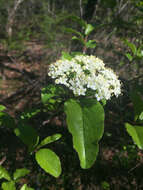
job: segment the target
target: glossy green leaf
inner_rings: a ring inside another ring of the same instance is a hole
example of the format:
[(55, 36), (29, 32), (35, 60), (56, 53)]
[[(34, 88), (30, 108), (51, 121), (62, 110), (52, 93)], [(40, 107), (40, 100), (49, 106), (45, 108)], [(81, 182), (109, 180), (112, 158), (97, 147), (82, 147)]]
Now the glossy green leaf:
[(107, 102), (107, 100), (106, 99), (102, 99), (101, 102), (102, 105), (105, 106)]
[(128, 123), (126, 123), (125, 126), (127, 131), (132, 138), (134, 142), (138, 147), (138, 148), (143, 149), (143, 126), (134, 126)]
[(5, 179), (9, 181), (11, 180), (11, 178), (7, 170), (1, 166), (0, 167), (0, 179), (4, 178)]
[(23, 177), (31, 172), (29, 171), (31, 170), (25, 169), (27, 168), (22, 168), (20, 169), (16, 169), (16, 170), (13, 175), (13, 179), (16, 180), (19, 178)]
[(93, 40), (89, 40), (89, 41), (85, 43), (86, 47), (89, 48), (95, 48), (96, 46), (95, 42), (97, 41)]
[(16, 125), (14, 119), (8, 114), (4, 112), (0, 112), (0, 125), (5, 126), (3, 127), (14, 128)]
[(51, 85), (49, 85), (42, 89), (41, 95), (41, 99), (43, 103), (44, 104), (46, 105), (48, 109), (52, 110), (56, 110), (61, 102), (63, 101), (63, 97), (66, 93), (66, 91), (62, 86), (50, 84)]
[(137, 49), (135, 45), (127, 40), (124, 40), (124, 42), (131, 50), (134, 55), (136, 55)]
[(125, 62), (121, 61), (120, 60), (119, 66), (121, 66), (125, 65)]
[(101, 183), (101, 185), (103, 190), (110, 190), (110, 184), (108, 182), (104, 181)]
[(87, 24), (86, 27), (85, 31), (85, 35), (89, 35), (94, 29), (94, 28), (91, 24)]
[(82, 168), (90, 168), (93, 164), (96, 159), (98, 153), (99, 147), (98, 143), (101, 138), (103, 134), (104, 128), (104, 110), (100, 103), (98, 102), (94, 99), (84, 99), (79, 102), (73, 99), (71, 99), (66, 102), (65, 103), (65, 112), (67, 117), (66, 119), (68, 127), (69, 132), (72, 134), (73, 140), (73, 145), (78, 154), (80, 160), (80, 164)]
[(42, 89), (41, 95), (41, 99), (43, 103), (44, 104), (48, 103), (50, 99), (56, 95), (56, 86), (54, 85), (48, 85), (48, 86)]
[(16, 190), (15, 183), (14, 181), (11, 181), (7, 182), (3, 182), (1, 187), (2, 187), (3, 190)]
[(34, 190), (34, 189), (27, 186), (27, 184), (24, 184), (21, 188), (20, 190)]
[(127, 53), (125, 54), (129, 61), (132, 61), (133, 59), (133, 58), (130, 53)]
[(137, 55), (140, 59), (141, 58), (143, 57), (143, 45), (141, 45), (137, 50)]
[(135, 120), (136, 121), (138, 119), (142, 119), (143, 105), (143, 100), (142, 100), (140, 92), (136, 89), (138, 88), (134, 88), (130, 93), (130, 96), (133, 103), (134, 108)]
[(141, 112), (139, 116), (139, 119), (142, 120), (143, 120), (143, 112)]
[(70, 18), (77, 23), (79, 23), (81, 27), (85, 28), (87, 24), (86, 21), (77, 16), (73, 15), (68, 18)]
[(21, 114), (21, 119), (30, 119), (31, 118), (40, 112), (41, 110), (36, 108), (32, 108), (32, 109), (25, 111)]
[(59, 158), (54, 152), (49, 149), (40, 149), (40, 150), (36, 152), (36, 157), (35, 157), (37, 162), (40, 166), (45, 171), (55, 177), (58, 177), (61, 173), (61, 164)]
[(69, 60), (73, 59), (72, 58), (72, 56), (67, 52), (62, 51), (62, 57), (61, 57), (64, 61), (64, 59)]
[(56, 141), (61, 138), (62, 135), (60, 134), (54, 134), (54, 135), (46, 137), (45, 139), (41, 141), (42, 142), (38, 145), (37, 149), (38, 147), (38, 149), (46, 145), (55, 141)]
[(23, 142), (23, 143), (27, 145), (28, 147), (29, 152), (33, 151), (35, 147), (36, 147), (39, 142), (39, 137), (35, 129), (25, 122), (23, 121), (24, 122), (20, 122), (18, 125), (18, 129), (17, 127), (14, 131), (17, 137), (18, 136)]
[(73, 35), (72, 40), (78, 40), (80, 39), (76, 36), (74, 36)]
[(2, 105), (0, 105), (0, 111), (2, 111), (6, 109), (6, 107)]
[(82, 33), (79, 32), (71, 28), (65, 28), (65, 30), (66, 32), (75, 34), (83, 38), (83, 37)]
[(83, 55), (83, 53), (76, 51), (77, 52), (73, 52), (75, 51), (71, 52), (71, 55), (74, 57), (78, 55)]
[(72, 39), (73, 40), (78, 40), (79, 41), (83, 44), (85, 44), (84, 39), (80, 37), (73, 36)]

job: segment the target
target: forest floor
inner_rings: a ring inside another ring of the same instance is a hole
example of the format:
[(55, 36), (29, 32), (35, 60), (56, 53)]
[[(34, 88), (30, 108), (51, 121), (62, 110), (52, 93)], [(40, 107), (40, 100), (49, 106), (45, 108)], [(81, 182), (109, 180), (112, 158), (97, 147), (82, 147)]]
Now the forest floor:
[[(29, 158), (26, 153), (26, 147), (8, 130), (1, 128), (0, 137), (1, 141), (0, 146), (1, 154), (0, 159), (5, 158), (4, 164), (7, 169), (12, 171), (17, 168), (27, 167), (31, 169), (31, 174), (20, 181), (20, 184), (27, 183), (37, 190), (132, 190), (139, 190), (143, 189), (143, 182), (142, 178), (143, 168), (143, 152), (138, 150), (126, 132), (124, 126), (126, 119), (125, 115), (129, 113), (129, 118), (133, 114), (133, 110), (131, 102), (126, 95), (122, 98), (121, 96), (117, 102), (114, 100), (106, 105), (105, 132), (100, 144), (100, 152), (97, 160), (92, 168), (87, 170), (82, 170), (79, 165), (77, 155), (72, 148), (72, 141), (70, 136), (65, 129), (63, 131), (61, 124), (62, 123), (61, 118), (56, 117), (42, 128), (40, 126), (42, 121), (40, 117), (41, 116), (35, 117), (34, 123), (37, 127), (41, 136), (54, 132), (64, 132), (65, 136), (61, 145), (58, 141), (55, 146), (51, 146), (57, 153), (61, 159), (63, 171), (61, 176), (57, 179), (54, 178), (46, 174), (35, 164), (33, 164), (33, 157)], [(27, 45), (27, 49), (22, 56), (18, 57), (12, 52), (6, 55), (2, 52), (0, 56), (2, 60), (0, 69), (0, 104), (4, 104), (7, 108), (7, 112), (11, 114), (11, 116), (15, 116), (25, 110), (39, 104), (40, 100), (40, 91), (47, 83), (46, 79), (48, 68), (50, 54), (48, 50), (44, 49), (41, 44), (31, 43)], [(118, 60), (115, 56), (112, 51), (105, 52), (99, 51), (101, 56), (104, 52), (104, 57), (109, 66), (110, 61), (115, 63), (110, 67), (115, 67), (119, 74), (124, 78), (125, 74), (125, 68), (118, 70)], [(116, 49), (120, 48), (115, 42)], [(49, 116), (44, 116), (45, 120)], [(54, 57), (54, 52), (52, 56)]]

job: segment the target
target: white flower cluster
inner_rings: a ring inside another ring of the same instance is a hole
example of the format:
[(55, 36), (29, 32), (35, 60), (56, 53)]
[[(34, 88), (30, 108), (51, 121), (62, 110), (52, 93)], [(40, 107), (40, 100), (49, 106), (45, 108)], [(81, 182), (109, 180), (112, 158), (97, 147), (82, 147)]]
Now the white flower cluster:
[(110, 69), (105, 67), (105, 66), (102, 60), (94, 56), (80, 55), (76, 56), (70, 60), (59, 60), (54, 63), (50, 65), (48, 74), (51, 78), (55, 79), (55, 83), (58, 84), (62, 84), (69, 88), (69, 89), (73, 91), (74, 95), (78, 96), (82, 95), (84, 96), (90, 93), (87, 92), (92, 92), (98, 101), (99, 101), (103, 99), (109, 100), (113, 95), (117, 96), (122, 93), (121, 92), (121, 84), (116, 74)]

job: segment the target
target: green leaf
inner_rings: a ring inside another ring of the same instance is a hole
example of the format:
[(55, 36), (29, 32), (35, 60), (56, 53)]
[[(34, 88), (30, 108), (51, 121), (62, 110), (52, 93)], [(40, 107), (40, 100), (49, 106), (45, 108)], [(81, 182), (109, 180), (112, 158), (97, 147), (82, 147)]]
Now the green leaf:
[(121, 66), (125, 65), (125, 62), (121, 61), (120, 60), (119, 66)]
[(43, 104), (47, 105), (49, 109), (53, 109), (54, 110), (58, 108), (59, 104), (63, 101), (63, 97), (66, 93), (65, 89), (62, 86), (50, 84), (51, 85), (49, 85), (42, 89), (41, 95), (41, 99), (43, 103)]
[(73, 35), (72, 40), (78, 40), (80, 39), (76, 36), (74, 36)]
[(141, 45), (137, 50), (137, 55), (140, 59), (141, 58), (143, 57), (143, 45)]
[(104, 110), (100, 103), (98, 102), (94, 99), (84, 99), (79, 102), (73, 99), (71, 99), (66, 102), (65, 103), (65, 112), (67, 117), (66, 119), (68, 127), (69, 132), (72, 134), (73, 140), (73, 145), (78, 154), (80, 160), (80, 164), (82, 168), (86, 169), (91, 167), (96, 159), (98, 153), (99, 147), (98, 142), (101, 138), (103, 134), (104, 128)]
[(0, 105), (0, 111), (2, 111), (6, 109), (6, 107), (2, 105)]
[(61, 57), (63, 60), (68, 59), (66, 60), (71, 60), (72, 58), (72, 56), (67, 52), (62, 51), (62, 57)]
[(39, 137), (35, 129), (30, 126), (30, 125), (23, 121), (18, 124), (18, 129), (17, 127), (14, 131), (17, 137), (18, 136), (23, 142), (23, 143), (27, 145), (28, 147), (29, 152), (33, 151), (39, 142)]
[(134, 142), (138, 147), (139, 149), (143, 149), (143, 126), (134, 126), (128, 123), (126, 123), (125, 126), (127, 131), (132, 138)]
[(11, 179), (11, 178), (7, 170), (1, 166), (0, 167), (0, 179), (2, 179), (3, 178), (8, 180), (9, 182)]
[(85, 44), (84, 39), (79, 37), (74, 36), (73, 35), (72, 40), (77, 40), (81, 42), (83, 44)]
[(106, 99), (102, 99), (101, 102), (102, 105), (105, 106), (107, 102)]
[(131, 44), (128, 40), (124, 40), (124, 42), (131, 50), (134, 55), (136, 55), (137, 50), (136, 46), (132, 43)]
[(16, 190), (15, 183), (14, 181), (9, 181), (11, 182), (3, 182), (1, 187), (2, 187), (3, 190)]
[(75, 34), (81, 37), (82, 39), (83, 37), (82, 33), (79, 32), (71, 28), (65, 28), (65, 30), (66, 32)]
[(129, 59), (127, 60), (132, 61), (133, 59), (133, 58), (130, 53), (126, 53), (125, 56)]
[(54, 152), (49, 149), (41, 149), (37, 152), (36, 153), (36, 160), (42, 169), (45, 169), (43, 170), (55, 177), (58, 177), (61, 173), (61, 164), (59, 158)]
[(21, 114), (21, 119), (30, 119), (31, 118), (40, 112), (41, 110), (36, 108), (32, 108), (32, 109), (25, 111)]
[(71, 54), (74, 58), (76, 55), (84, 55), (82, 53), (77, 51), (76, 52), (72, 51), (74, 52), (71, 52)]
[(93, 40), (89, 40), (89, 41), (85, 43), (86, 47), (89, 48), (95, 48), (96, 46), (95, 42), (97, 41)]
[(41, 142), (38, 146), (37, 148), (39, 149), (40, 148), (43, 146), (44, 146), (55, 141), (56, 141), (61, 138), (62, 135), (60, 134), (54, 134), (54, 135), (46, 137), (45, 139), (41, 141)]
[(143, 112), (141, 112), (139, 116), (139, 119), (142, 120), (143, 120)]
[(4, 112), (0, 112), (0, 125), (10, 128), (15, 128), (16, 125), (14, 119), (8, 114)]
[(25, 169), (27, 168), (22, 168), (20, 169), (16, 169), (16, 170), (13, 175), (13, 179), (16, 180), (19, 178), (23, 177), (31, 172), (29, 171), (31, 170)]
[(133, 89), (130, 93), (130, 96), (133, 103), (134, 108), (135, 120), (136, 121), (138, 119), (142, 118), (143, 106), (143, 100), (142, 100), (140, 92), (136, 89), (137, 88)]
[(79, 23), (81, 27), (85, 28), (87, 24), (86, 21), (85, 21), (79, 17), (74, 15), (72, 15), (68, 17), (70, 18), (77, 23)]
[(110, 190), (110, 184), (108, 182), (104, 181), (101, 183), (101, 185), (103, 189), (104, 190)]
[(90, 34), (94, 29), (94, 28), (91, 24), (87, 24), (86, 26), (85, 33), (86, 36)]
[(24, 184), (21, 188), (20, 190), (34, 190), (34, 189), (27, 186), (27, 184)]

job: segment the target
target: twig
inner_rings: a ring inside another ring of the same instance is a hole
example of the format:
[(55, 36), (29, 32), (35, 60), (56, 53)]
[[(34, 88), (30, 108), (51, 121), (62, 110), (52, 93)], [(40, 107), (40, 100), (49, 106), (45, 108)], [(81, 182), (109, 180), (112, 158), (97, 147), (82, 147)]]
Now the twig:
[(137, 163), (139, 164), (135, 164), (137, 165), (135, 166), (128, 171), (128, 173), (132, 172), (132, 171), (141, 165), (141, 163)]
[[(117, 11), (117, 15), (118, 15), (125, 9), (129, 2), (128, 0), (125, 4), (123, 0), (122, 0), (120, 3), (118, 13)], [(123, 6), (122, 4), (123, 2)]]
[(1, 165), (5, 162), (6, 158), (6, 156), (4, 156), (0, 161), (0, 165)]
[(83, 15), (83, 9), (82, 4), (82, 0), (80, 0), (79, 4), (80, 6), (80, 16), (82, 19)]
[(143, 75), (142, 75), (135, 77), (127, 81), (132, 82), (136, 81), (134, 80), (138, 80), (142, 78), (143, 78)]

